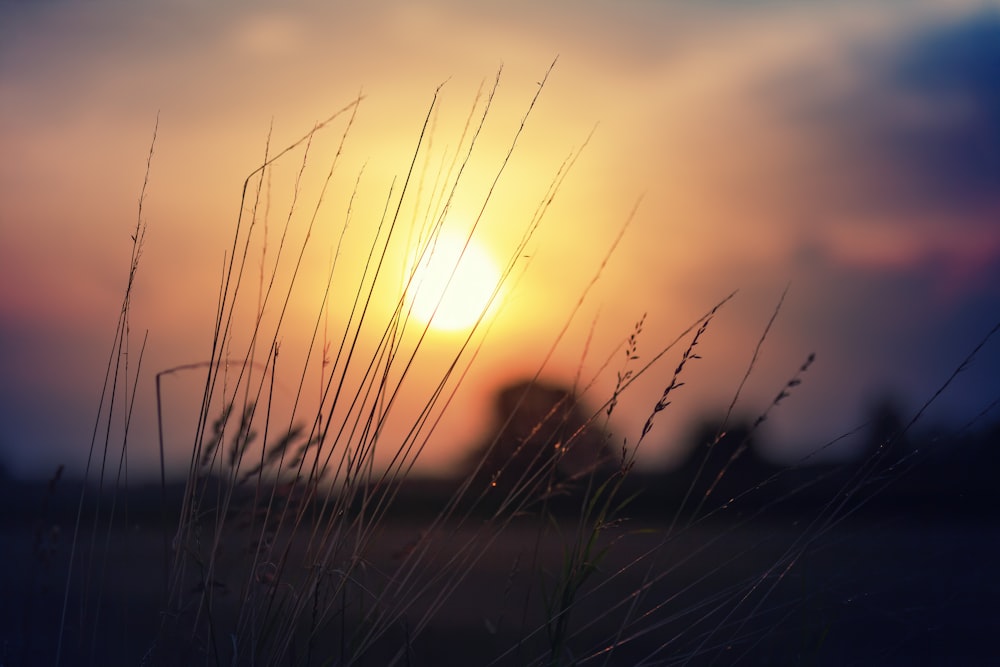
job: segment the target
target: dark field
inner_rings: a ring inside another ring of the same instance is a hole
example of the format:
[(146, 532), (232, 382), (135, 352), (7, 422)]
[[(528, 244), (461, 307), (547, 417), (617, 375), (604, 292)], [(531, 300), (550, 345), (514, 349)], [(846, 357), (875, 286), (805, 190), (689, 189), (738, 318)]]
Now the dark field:
[[(625, 523), (607, 532), (611, 550), (584, 588), (569, 620), (571, 654), (585, 664), (963, 665), (998, 664), (1000, 616), (1000, 526), (990, 513), (970, 515), (916, 511), (858, 515), (825, 529), (810, 522), (821, 513), (783, 514), (748, 520), (714, 518), (678, 529), (664, 542), (666, 523), (649, 519)], [(398, 664), (425, 665), (545, 664), (545, 591), (563, 566), (559, 530), (572, 535), (573, 519), (567, 516), (557, 526), (522, 518), (498, 535), (479, 530), (483, 522), (472, 518), (464, 528), (445, 527), (424, 534), (429, 549), (414, 577), (429, 583), (424, 594), (409, 594), (406, 600), (383, 598), (399, 615), (358, 665), (383, 665), (403, 649)], [(162, 600), (162, 532), (141, 521), (128, 528), (95, 536), (95, 561), (88, 563), (92, 534), (81, 537), (76, 558), (78, 566), (70, 590), (62, 664), (139, 664), (154, 643)], [(72, 526), (64, 525), (53, 543), (35, 544), (35, 527), (11, 522), (0, 532), (3, 666), (53, 664)], [(387, 589), (404, 556), (429, 522), (416, 517), (385, 521), (368, 547), (354, 583), (373, 592)], [(421, 631), (418, 624), (445, 586), (433, 578), (460, 570), (464, 561), (469, 571)], [(240, 582), (220, 565), (219, 609), (236, 608)], [(316, 637), (308, 649), (337, 665), (343, 645), (341, 636)], [(348, 635), (366, 608), (366, 594), (345, 603), (342, 619)], [(239, 558), (240, 545), (225, 545), (226, 558)], [(622, 643), (611, 654), (600, 653), (617, 635)]]

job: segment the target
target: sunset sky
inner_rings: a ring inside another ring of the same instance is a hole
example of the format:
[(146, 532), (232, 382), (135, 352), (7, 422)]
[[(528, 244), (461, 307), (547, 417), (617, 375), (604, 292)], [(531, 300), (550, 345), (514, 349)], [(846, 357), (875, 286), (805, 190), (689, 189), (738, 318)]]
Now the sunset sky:
[[(148, 226), (136, 282), (131, 324), (133, 364), (144, 333), (149, 331), (128, 455), (139, 477), (156, 469), (154, 374), (208, 359), (223, 262), (231, 250), (244, 179), (261, 164), (269, 134), (272, 155), (363, 94), (307, 247), (301, 276), (282, 330), (276, 392), (287, 405), (303, 372), (298, 352), (311, 333), (348, 208), (352, 211), (337, 264), (335, 299), (351, 296), (385, 204), (399, 193), (436, 88), (442, 86), (404, 221), (430, 200), (439, 166), (452, 158), (480, 86), (485, 95), (503, 66), (493, 106), (455, 198), (448, 224), (468, 225), (474, 218), (550, 63), (558, 57), (475, 234), (501, 265), (516, 254), (515, 272), (469, 371), (419, 465), (430, 474), (447, 470), (488, 429), (492, 391), (536, 372), (638, 201), (636, 214), (540, 376), (580, 388), (599, 377), (583, 398), (598, 406), (611, 395), (633, 325), (646, 313), (636, 352), (642, 365), (732, 290), (739, 291), (708, 326), (681, 387), (642, 445), (643, 462), (670, 461), (692, 420), (727, 407), (786, 284), (789, 292), (736, 410), (756, 417), (812, 351), (818, 356), (801, 384), (766, 423), (765, 438), (780, 458), (799, 456), (860, 425), (871, 402), (890, 395), (911, 413), (930, 397), (1000, 317), (1000, 7), (984, 2), (417, 2), (50, 2), (0, 3), (0, 427), (0, 462), (13, 474), (44, 477), (59, 463), (83, 470), (125, 283), (148, 150), (160, 118), (142, 217)], [(1000, 396), (1000, 342), (993, 341), (935, 405), (927, 423), (964, 424)], [(635, 442), (690, 336), (628, 389), (609, 424), (616, 442)], [(171, 468), (186, 460), (204, 369), (169, 375), (164, 382)], [(315, 138), (308, 157), (291, 243), (295, 253), (351, 114), (347, 111)], [(302, 158), (300, 150), (271, 173), (267, 255), (273, 260)], [(523, 253), (516, 246), (561, 166), (587, 142)], [(440, 369), (461, 336), (431, 331), (413, 377)], [(383, 436), (396, 438), (428, 389), (416, 381), (400, 396), (400, 418)], [(248, 261), (247, 307), (257, 304), (262, 246)], [(309, 370), (304, 403), (318, 395), (321, 378)], [(398, 282), (407, 260), (400, 254), (386, 274)], [(322, 321), (333, 331), (339, 318), (332, 308)]]

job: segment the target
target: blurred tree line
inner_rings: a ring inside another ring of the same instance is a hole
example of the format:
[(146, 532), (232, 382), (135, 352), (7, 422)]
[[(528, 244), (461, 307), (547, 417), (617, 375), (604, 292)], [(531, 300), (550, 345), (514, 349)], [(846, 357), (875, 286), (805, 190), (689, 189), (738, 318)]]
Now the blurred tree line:
[[(722, 425), (718, 419), (704, 418), (692, 425), (682, 445), (687, 454), (681, 465), (667, 470), (630, 472), (629, 488), (642, 494), (633, 507), (648, 513), (684, 511), (702, 513), (734, 508), (807, 509), (848, 492), (857, 496), (858, 510), (990, 512), (994, 476), (1000, 463), (1000, 421), (978, 429), (955, 432), (944, 428), (915, 430), (897, 401), (884, 397), (870, 405), (865, 426), (856, 434), (858, 455), (848, 462), (777, 464), (763, 454), (766, 434), (752, 418), (737, 417)], [(463, 479), (473, 475), (472, 490), (484, 489), (501, 499), (513, 490), (528, 488), (555, 496), (573, 495), (592, 472), (599, 480), (615, 473), (622, 465), (622, 451), (602, 429), (593, 409), (583, 404), (568, 387), (525, 379), (502, 388), (495, 395), (493, 425), (487, 436), (472, 449), (458, 476)]]

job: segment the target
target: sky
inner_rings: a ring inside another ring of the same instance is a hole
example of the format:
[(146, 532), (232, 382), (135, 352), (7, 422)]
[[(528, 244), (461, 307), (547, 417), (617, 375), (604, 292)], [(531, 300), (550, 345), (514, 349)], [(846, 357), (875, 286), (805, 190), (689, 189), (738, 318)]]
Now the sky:
[[(304, 356), (317, 321), (327, 341), (335, 339), (387, 202), (400, 205), (404, 225), (383, 276), (398, 287), (421, 209), (432, 205), (444, 168), (460, 151), (470, 107), (480, 109), (500, 71), (492, 105), (449, 210), (448, 224), (466, 230), (483, 210), (474, 235), (501, 263), (517, 260), (502, 298), (461, 359), (467, 371), (416, 466), (428, 474), (446, 473), (490, 427), (492, 396), (502, 385), (533, 376), (575, 387), (596, 407), (613, 394), (617, 373), (635, 372), (727, 295), (738, 291), (713, 317), (669, 405), (641, 444), (640, 462), (652, 466), (676, 462), (691, 423), (728, 407), (785, 288), (787, 293), (735, 406), (750, 419), (762, 412), (812, 352), (817, 360), (763, 426), (770, 456), (793, 461), (861, 425), (872, 403), (889, 396), (909, 416), (931, 397), (1000, 318), (1000, 6), (983, 2), (620, 2), (130, 3), (98, 0), (87, 2), (0, 3), (0, 325), (0, 463), (15, 476), (47, 477), (58, 463), (79, 475), (86, 463), (125, 284), (150, 144), (156, 135), (141, 217), (146, 227), (130, 310), (130, 374), (145, 336), (127, 452), (131, 474), (140, 478), (158, 470), (155, 376), (165, 370), (161, 386), (168, 468), (182, 469), (193, 440), (224, 264), (231, 254), (244, 181), (271, 154), (303, 137), (317, 122), (346, 109), (313, 138), (303, 166), (303, 144), (274, 166), (266, 180), (267, 224), (258, 225), (230, 354), (245, 350), (261, 288), (260, 267), (277, 261), (282, 286), (299, 247), (304, 261), (279, 329), (280, 299), (264, 309), (280, 345), (279, 368), (250, 378), (271, 378), (275, 415), (302, 420), (320, 399), (322, 366)], [(1000, 344), (991, 340), (932, 406), (924, 423), (962, 426), (1000, 397)], [(398, 442), (464, 337), (430, 330), (381, 437)], [(689, 341), (690, 333), (624, 391), (608, 426), (616, 443), (634, 444)], [(394, 301), (388, 296), (375, 303), (358, 352), (370, 356)], [(525, 249), (517, 243), (558, 178), (560, 186)], [(407, 195), (398, 201), (426, 116), (430, 118)], [(824, 449), (824, 457), (849, 457), (857, 446), (849, 440)], [(640, 319), (643, 323), (631, 365), (623, 347)], [(280, 250), (280, 230), (292, 207), (288, 247)], [(335, 285), (324, 309), (323, 292), (332, 266)], [(334, 156), (338, 156), (328, 191), (319, 194)], [(290, 407), (304, 377), (297, 418)], [(240, 392), (233, 373), (221, 391)]]

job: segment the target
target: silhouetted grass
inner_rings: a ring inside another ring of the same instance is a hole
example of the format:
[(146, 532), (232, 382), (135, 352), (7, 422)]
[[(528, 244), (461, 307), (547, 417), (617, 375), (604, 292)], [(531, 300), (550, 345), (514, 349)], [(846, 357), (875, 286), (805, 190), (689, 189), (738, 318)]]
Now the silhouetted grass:
[[(646, 357), (642, 316), (599, 372), (624, 353), (613, 392), (585, 408), (571, 392), (550, 404), (510, 450), (502, 436), (532, 399), (527, 383), (507, 420), (455, 484), (414, 497), (413, 469), (488, 337), (490, 321), (482, 316), (430, 378), (414, 371), (429, 330), (411, 317), (406, 293), (415, 288), (412, 272), (395, 284), (387, 268), (399, 246), (420, 255), (433, 249), (491, 110), (500, 75), (485, 95), (477, 97), (453, 155), (434, 173), (428, 147), (438, 100), (435, 95), (414, 146), (408, 170), (387, 195), (381, 219), (358, 222), (352, 218), (359, 174), (343, 215), (343, 226), (364, 224), (375, 231), (357, 273), (343, 273), (338, 245), (305, 349), (289, 355), (283, 344), (287, 310), (301, 291), (303, 261), (362, 99), (354, 100), (284, 149), (271, 154), (270, 137), (260, 166), (247, 177), (221, 282), (208, 359), (157, 373), (156, 379), (178, 373), (204, 373), (204, 383), (183, 491), (178, 497), (167, 486), (162, 424), (173, 417), (160, 409), (162, 560), (131, 564), (162, 589), (158, 617), (138, 624), (110, 609), (106, 593), (117, 586), (111, 562), (128, 507), (128, 426), (142, 359), (131, 334), (131, 299), (145, 238), (142, 192), (125, 292), (85, 476), (90, 485), (81, 486), (54, 651), (55, 664), (104, 663), (110, 636), (145, 630), (143, 664), (273, 665), (438, 664), (654, 664), (732, 662), (772, 646), (769, 633), (807, 609), (811, 596), (776, 595), (819, 542), (899, 474), (884, 467), (907, 467), (910, 453), (893, 451), (894, 440), (913, 426), (919, 414), (863, 464), (846, 473), (830, 470), (835, 489), (779, 540), (755, 532), (757, 524), (824, 482), (822, 474), (788, 485), (801, 465), (772, 470), (722, 498), (719, 491), (762, 422), (801, 383), (814, 357), (809, 356), (734, 442), (735, 406), (782, 302), (764, 329), (727, 412), (674, 506), (655, 521), (630, 522), (632, 510), (649, 513), (633, 466), (641, 446), (697, 366), (699, 343), (710, 334), (729, 295)], [(612, 441), (605, 428), (621, 396), (641, 376), (679, 352), (676, 365), (634, 443)], [(499, 287), (517, 281), (526, 249), (579, 152), (568, 157), (507, 260)], [(277, 246), (268, 238), (271, 170), (298, 159)], [(302, 180), (313, 172), (313, 140), (340, 127), (341, 140), (310, 206)], [(382, 436), (403, 395), (415, 386), (423, 390), (423, 403), (400, 441)], [(544, 78), (496, 169), (472, 228), (472, 237), (545, 86)], [(275, 409), (275, 380), (291, 362), (298, 381), (291, 418)], [(828, 622), (805, 626), (799, 661), (822, 657)], [(545, 361), (563, 344), (587, 295), (606, 267), (600, 263), (551, 345)], [(570, 464), (576, 447), (603, 452), (584, 466)], [(306, 408), (306, 385), (319, 377), (318, 408)], [(374, 305), (388, 289), (395, 307), (385, 318)], [(439, 635), (447, 624), (463, 629), (446, 637)], [(120, 442), (110, 425), (124, 422)], [(305, 219), (305, 232), (296, 236), (293, 226)], [(580, 380), (584, 395), (596, 379)]]

